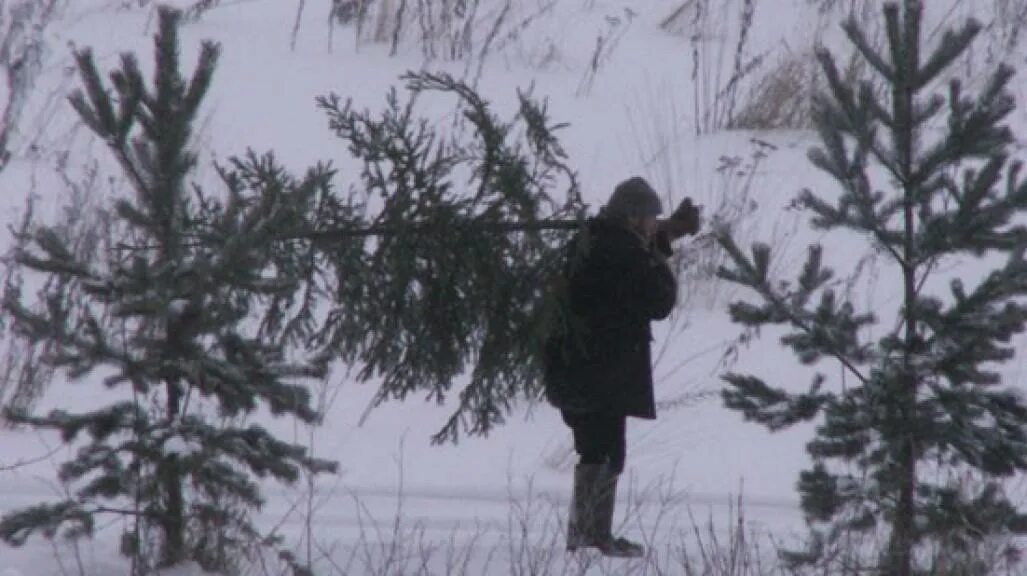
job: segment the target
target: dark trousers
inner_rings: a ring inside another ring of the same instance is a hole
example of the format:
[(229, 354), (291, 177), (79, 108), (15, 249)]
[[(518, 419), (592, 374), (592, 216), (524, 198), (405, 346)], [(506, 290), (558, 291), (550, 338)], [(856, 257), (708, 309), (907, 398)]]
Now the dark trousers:
[(620, 474), (624, 469), (626, 458), (626, 415), (595, 412), (585, 413), (562, 412), (563, 420), (572, 429), (576, 451), (580, 456), (580, 463), (585, 464), (607, 464), (613, 473)]

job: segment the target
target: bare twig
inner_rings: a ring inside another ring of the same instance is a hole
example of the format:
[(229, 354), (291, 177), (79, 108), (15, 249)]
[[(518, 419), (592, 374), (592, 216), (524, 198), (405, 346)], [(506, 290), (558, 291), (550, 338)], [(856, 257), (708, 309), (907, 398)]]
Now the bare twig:
[(22, 112), (42, 66), (43, 48), (43, 39), (46, 29), (58, 15), (62, 4), (61, 0), (38, 0), (34, 2), (17, 3), (8, 11), (4, 2), (0, 2), (0, 71), (4, 76), (5, 82), (0, 82), (0, 86), (7, 85), (0, 92), (0, 145), (0, 172), (4, 168), (12, 155), (11, 146), (14, 135), (18, 132)]
[(4, 465), (0, 465), (0, 472), (8, 472), (17, 470), (31, 465), (49, 460), (59, 451), (66, 447), (62, 444), (58, 444), (48, 450), (46, 454), (34, 458), (17, 460), (12, 464)]
[(302, 17), (305, 6), (306, 0), (299, 0), (297, 7), (296, 17), (294, 23), (291, 35), (290, 48), (291, 52), (295, 50), (298, 35), (302, 21)]

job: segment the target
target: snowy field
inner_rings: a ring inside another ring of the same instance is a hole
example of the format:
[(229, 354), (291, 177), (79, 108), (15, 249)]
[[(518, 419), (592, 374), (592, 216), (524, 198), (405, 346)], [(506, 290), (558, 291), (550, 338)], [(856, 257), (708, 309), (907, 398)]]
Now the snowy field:
[[(767, 374), (772, 383), (801, 390), (811, 377), (770, 335), (738, 347), (739, 329), (727, 320), (726, 305), (742, 293), (720, 283), (689, 282), (685, 274), (681, 309), (656, 328), (658, 420), (629, 422), (628, 461), (618, 512), (625, 534), (651, 545), (654, 559), (612, 562), (562, 553), (562, 532), (574, 461), (569, 432), (549, 406), (521, 404), (505, 425), (486, 438), (463, 438), (458, 445), (431, 446), (429, 440), (453, 409), (412, 400), (368, 411), (375, 385), (349, 382), (342, 370), (324, 386), (329, 413), (323, 426), (313, 430), (292, 421), (266, 419), (268, 428), (340, 463), (340, 474), (290, 488), (269, 483), (259, 525), (283, 535), (301, 557), (311, 554), (324, 574), (477, 574), (482, 573), (675, 574), (673, 555), (682, 545), (694, 551), (694, 528), (728, 539), (740, 522), (755, 539), (786, 541), (804, 528), (793, 487), (813, 428), (803, 425), (772, 435), (723, 408), (717, 394), (724, 369)], [(547, 99), (552, 118), (570, 123), (561, 136), (591, 206), (599, 207), (618, 180), (643, 174), (674, 203), (688, 194), (707, 206), (746, 197), (737, 228), (740, 239), (775, 241), (782, 252), (774, 271), (788, 274), (801, 262), (807, 242), (827, 241), (827, 262), (845, 266), (866, 257), (866, 271), (854, 285), (858, 301), (886, 311), (898, 298), (865, 245), (811, 232), (789, 203), (806, 186), (830, 195), (830, 180), (810, 167), (805, 152), (817, 141), (812, 131), (707, 131), (702, 117), (714, 91), (697, 88), (690, 36), (669, 33), (659, 25), (682, 1), (564, 0), (540, 15), (483, 61), (478, 86), (500, 111), (509, 110), (519, 86)], [(413, 41), (390, 57), (388, 44), (355, 40), (352, 28), (329, 28), (327, 0), (307, 0), (297, 22), (297, 3), (280, 0), (226, 0), (183, 29), (183, 61), (191, 70), (201, 39), (220, 41), (223, 51), (197, 139), (203, 179), (211, 177), (210, 162), (252, 149), (273, 151), (296, 172), (320, 160), (334, 161), (344, 181), (353, 164), (314, 104), (314, 97), (334, 91), (362, 108), (381, 109), (387, 90), (405, 70), (425, 68), (475, 76), (479, 62), (425, 60)], [(119, 52), (133, 51), (149, 66), (155, 14), (126, 0), (70, 0), (47, 32), (42, 72), (24, 110), (11, 161), (0, 177), (4, 218), (14, 223), (30, 191), (39, 194), (47, 211), (64, 190), (57, 167), (76, 173), (93, 162), (118, 187), (114, 163), (76, 120), (64, 97), (77, 86), (69, 49), (91, 45), (103, 70), (114, 67)], [(63, 491), (53, 471), (71, 452), (52, 437), (24, 429), (0, 431), (0, 513), (54, 497)], [(117, 551), (120, 523), (102, 527), (96, 539), (75, 546), (35, 539), (17, 550), (0, 545), (0, 576), (127, 573)], [(802, 49), (810, 29), (824, 28), (826, 44), (837, 46), (837, 30), (803, 0), (759, 1), (747, 51), (752, 55)], [(98, 382), (55, 383), (38, 407), (86, 408), (106, 400)], [(734, 28), (710, 25), (709, 66), (732, 59)], [(452, 114), (451, 103), (434, 102), (422, 109), (444, 127)], [(971, 3), (957, 2), (934, 23), (963, 16)], [(741, 2), (723, 2), (725, 22), (736, 22)], [(1004, 366), (1009, 379), (1023, 377), (1022, 359)], [(545, 3), (515, 2), (524, 18)]]

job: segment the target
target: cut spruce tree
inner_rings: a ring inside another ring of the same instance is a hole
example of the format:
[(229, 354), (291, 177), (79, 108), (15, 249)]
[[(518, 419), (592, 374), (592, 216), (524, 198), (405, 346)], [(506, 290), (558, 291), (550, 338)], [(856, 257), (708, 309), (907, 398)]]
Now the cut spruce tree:
[[(585, 210), (579, 194), (576, 174), (570, 169), (545, 105), (520, 91), (512, 119), (500, 118), (488, 101), (467, 84), (448, 75), (422, 72), (405, 74), (407, 101), (391, 90), (383, 112), (359, 110), (335, 93), (316, 99), (332, 129), (361, 167), (356, 185), (348, 192), (333, 190), (320, 198), (304, 237), (316, 254), (305, 293), (322, 295), (321, 300), (299, 308), (288, 324), (305, 344), (355, 367), (354, 378), (378, 386), (374, 404), (413, 397), (454, 406), (432, 440), (456, 442), (462, 434), (485, 435), (503, 421), (516, 401), (542, 396), (539, 348), (554, 310), (552, 283), (559, 277), (567, 242), (583, 222)], [(457, 100), (457, 118), (439, 123), (418, 117), (416, 104), (442, 98)]]
[(43, 290), (34, 302), (19, 285), (9, 286), (3, 306), (20, 338), (48, 344), (43, 361), (67, 377), (67, 386), (102, 386), (95, 407), (80, 411), (56, 410), (45, 415), (8, 410), (8, 421), (53, 430), (77, 449), (76, 456), (60, 466), (58, 475), (70, 488), (67, 499), (6, 512), (0, 522), (0, 538), (17, 545), (34, 533), (74, 536), (91, 534), (103, 517), (116, 514), (130, 519), (122, 542), (123, 552), (134, 559), (134, 573), (192, 560), (210, 569), (222, 569), (234, 551), (257, 536), (248, 514), (263, 503), (257, 480), (265, 476), (291, 483), (304, 472), (330, 471), (335, 464), (307, 457), (304, 447), (280, 440), (258, 424), (245, 424), (245, 417), (259, 410), (316, 422), (307, 383), (325, 375), (325, 361), (303, 360), (258, 319), (265, 304), (297, 290), (297, 251), (281, 248), (278, 231), (303, 221), (328, 173), (313, 171), (301, 180), (292, 179), (269, 157), (247, 156), (220, 170), (221, 188), (213, 195), (188, 181), (197, 161), (189, 140), (218, 59), (218, 46), (204, 43), (193, 76), (183, 78), (178, 61), (178, 12), (162, 8), (155, 43), (154, 83), (148, 86), (134, 57), (127, 54), (105, 84), (88, 49), (75, 53), (83, 88), (69, 98), (84, 124), (108, 146), (130, 185), (131, 193), (112, 200), (95, 250), (85, 254), (64, 231), (61, 223), (28, 225), (14, 256), (26, 279), (42, 279)]
[[(966, 95), (960, 81), (948, 81), (947, 95), (936, 94), (942, 77), (967, 50), (981, 26), (972, 20), (940, 37), (933, 51), (922, 48), (922, 3), (911, 1), (884, 6), (886, 46), (875, 48), (854, 19), (844, 23), (844, 31), (877, 78), (854, 82), (844, 81), (829, 53), (819, 54), (828, 90), (815, 100), (815, 120), (822, 144), (810, 153), (810, 161), (837, 181), (838, 194), (801, 193), (796, 203), (811, 214), (814, 229), (854, 231), (895, 268), (901, 302), (894, 318), (863, 312), (833, 289), (835, 274), (821, 262), (829, 254), (813, 245), (798, 278), (789, 284), (769, 278), (772, 247), (757, 243), (747, 255), (723, 228), (717, 235), (732, 260), (719, 274), (758, 293), (756, 302), (737, 301), (729, 308), (733, 321), (750, 328), (779, 324), (787, 332), (781, 341), (805, 365), (841, 363), (845, 384), (833, 388), (820, 373), (805, 393), (765, 382), (759, 375), (727, 374), (723, 397), (728, 407), (773, 430), (816, 419), (816, 433), (806, 448), (814, 464), (798, 478), (802, 507), (811, 525), (812, 545), (807, 554), (790, 555), (793, 561), (822, 559), (830, 545), (859, 533), (885, 536), (885, 546), (870, 559), (876, 573), (905, 576), (933, 569), (923, 545), (941, 542), (952, 549), (966, 548), (991, 535), (1023, 532), (1027, 523), (1017, 506), (1007, 498), (1003, 481), (1027, 468), (1027, 407), (1014, 382), (1003, 381), (998, 365), (1014, 357), (1013, 337), (1024, 330), (1027, 277), (1025, 214), (1027, 187), (1020, 175), (1020, 162), (1010, 162), (1012, 135), (1004, 123), (1015, 104), (1007, 89), (1013, 70), (1001, 65), (975, 96)], [(972, 260), (987, 273), (946, 270), (947, 285), (935, 277), (956, 259)], [(873, 325), (884, 336), (870, 341), (867, 328)]]

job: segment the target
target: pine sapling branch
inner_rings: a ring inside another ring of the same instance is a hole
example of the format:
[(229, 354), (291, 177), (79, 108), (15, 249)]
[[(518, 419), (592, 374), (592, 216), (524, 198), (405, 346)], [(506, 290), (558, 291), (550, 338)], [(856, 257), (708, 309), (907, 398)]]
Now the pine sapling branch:
[(922, 66), (913, 84), (914, 89), (924, 88), (954, 62), (968, 48), (982, 28), (981, 24), (976, 19), (970, 18), (959, 31), (947, 30), (944, 34), (942, 40), (938, 43), (938, 47)]
[[(743, 255), (729, 235), (722, 232), (716, 236), (718, 242), (728, 253), (738, 269), (734, 272), (723, 268), (718, 271), (718, 276), (746, 285), (756, 291), (767, 303), (774, 314), (766, 316), (766, 321), (779, 321), (783, 319), (806, 334), (826, 343), (825, 350), (842, 364), (845, 369), (865, 385), (869, 382), (868, 377), (863, 374), (854, 360), (845, 351), (847, 347), (836, 341), (831, 330), (818, 330), (814, 324), (808, 321), (816, 316), (804, 311), (800, 312), (788, 304), (789, 298), (779, 294), (771, 287), (766, 275), (766, 263), (760, 267), (756, 263), (766, 258), (759, 258), (751, 261)], [(815, 250), (811, 250), (810, 260), (817, 258)], [(858, 321), (865, 323), (871, 319), (866, 318)], [(821, 274), (819, 278), (829, 277)]]
[(870, 43), (866, 37), (858, 21), (853, 17), (849, 17), (842, 23), (842, 27), (849, 39), (866, 60), (886, 81), (891, 82), (895, 76), (895, 71), (893, 67), (886, 62), (878, 52)]

